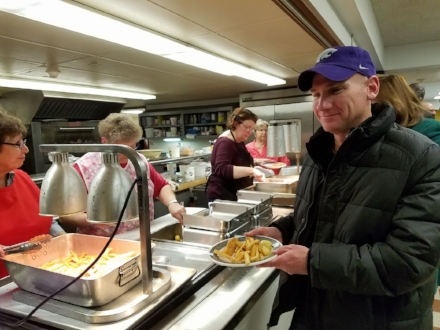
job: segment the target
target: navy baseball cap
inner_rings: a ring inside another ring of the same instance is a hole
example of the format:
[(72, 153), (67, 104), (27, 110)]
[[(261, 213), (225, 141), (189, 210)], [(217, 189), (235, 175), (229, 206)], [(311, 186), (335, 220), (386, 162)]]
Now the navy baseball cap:
[(376, 74), (376, 69), (368, 52), (361, 48), (352, 46), (338, 46), (325, 49), (318, 57), (315, 66), (301, 73), (298, 79), (298, 86), (300, 90), (307, 91), (311, 89), (314, 75), (318, 73), (332, 81), (343, 81), (350, 78), (357, 73), (370, 77)]

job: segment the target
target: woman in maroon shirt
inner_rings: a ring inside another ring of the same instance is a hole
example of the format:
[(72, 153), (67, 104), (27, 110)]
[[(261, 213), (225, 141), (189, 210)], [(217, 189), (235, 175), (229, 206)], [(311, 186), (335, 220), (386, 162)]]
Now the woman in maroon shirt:
[(211, 201), (217, 199), (237, 201), (236, 192), (253, 184), (253, 180), (260, 181), (264, 181), (264, 174), (253, 167), (254, 163), (253, 159), (247, 150), (244, 143), (252, 133), (257, 120), (257, 116), (249, 110), (242, 108), (236, 108), (228, 119), (227, 126), (229, 130), (225, 131), (217, 140), (214, 146), (211, 158), (212, 172), (208, 182), (207, 191), (208, 199)]

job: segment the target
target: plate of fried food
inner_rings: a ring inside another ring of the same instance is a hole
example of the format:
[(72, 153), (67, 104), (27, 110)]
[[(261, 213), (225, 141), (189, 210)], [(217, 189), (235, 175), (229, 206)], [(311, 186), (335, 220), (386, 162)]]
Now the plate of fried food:
[(278, 169), (282, 168), (286, 166), (286, 164), (282, 162), (271, 162), (269, 163), (265, 163), (261, 165), (264, 167), (272, 170), (274, 169)]
[(270, 237), (264, 236), (244, 237), (246, 236), (238, 236), (233, 238), (221, 241), (213, 246), (210, 250), (209, 255), (214, 262), (222, 266), (233, 267), (250, 267), (265, 263), (275, 258), (277, 256), (272, 252), (283, 245), (277, 240)]

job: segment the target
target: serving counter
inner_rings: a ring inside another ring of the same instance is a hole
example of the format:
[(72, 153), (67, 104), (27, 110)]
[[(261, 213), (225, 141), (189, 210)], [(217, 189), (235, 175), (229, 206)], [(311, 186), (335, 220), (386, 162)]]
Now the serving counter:
[[(278, 271), (272, 268), (260, 268), (252, 267), (238, 268), (222, 267), (213, 263), (208, 255), (208, 246), (161, 240), (155, 240), (156, 245), (153, 251), (153, 262), (156, 267), (166, 267), (170, 265), (178, 267), (187, 267), (194, 268), (196, 272), (191, 281), (176, 289), (177, 285), (181, 284), (178, 277), (173, 278), (171, 290), (176, 290), (174, 295), (165, 301), (162, 296), (152, 303), (158, 306), (153, 312), (148, 308), (143, 309), (119, 321), (100, 324), (90, 324), (74, 318), (63, 316), (59, 309), (59, 303), (53, 300), (48, 304), (42, 306), (31, 318), (31, 323), (26, 325), (27, 329), (53, 329), (152, 329), (156, 330), (165, 329), (207, 329), (211, 330), (230, 329), (267, 329), (266, 325), (269, 317), (278, 282)], [(0, 320), (13, 323), (25, 317), (43, 298), (23, 291), (7, 278), (0, 282)], [(138, 229), (133, 231), (121, 234), (116, 238), (139, 240)], [(290, 209), (274, 208), (274, 217), (289, 213)], [(23, 297), (17, 300), (16, 295)]]

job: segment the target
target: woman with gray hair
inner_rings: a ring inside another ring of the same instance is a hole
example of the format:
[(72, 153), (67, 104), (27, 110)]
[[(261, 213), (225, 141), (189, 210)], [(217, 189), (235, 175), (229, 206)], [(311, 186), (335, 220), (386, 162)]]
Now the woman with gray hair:
[[(258, 119), (254, 128), (255, 140), (247, 144), (246, 147), (248, 151), (254, 159), (256, 163), (263, 163), (269, 161), (280, 162), (284, 163), (289, 166), (290, 162), (287, 156), (279, 157), (267, 157), (267, 135), (269, 123), (261, 119)], [(272, 169), (276, 175), (280, 173), (280, 169)], [(264, 167), (264, 164), (259, 166)]]
[[(137, 143), (142, 136), (142, 130), (138, 123), (133, 120), (128, 114), (112, 113), (99, 123), (98, 128), (102, 144), (120, 144), (135, 148)], [(146, 164), (149, 191), (148, 194), (149, 200), (150, 220), (154, 220), (154, 203), (153, 198), (159, 199), (163, 204), (167, 206), (171, 215), (183, 224), (182, 214), (185, 213), (185, 208), (181, 205), (177, 201), (174, 193), (166, 180), (158, 173), (142, 154), (139, 154)], [(114, 229), (114, 226), (99, 224), (94, 225), (87, 222), (86, 217), (86, 212), (81, 214), (60, 218), (62, 225), (69, 225), (77, 228), (77, 233), (110, 237)], [(82, 178), (88, 191), (93, 178), (102, 166), (101, 158), (101, 154), (97, 152), (90, 152), (81, 157), (73, 166)], [(129, 159), (124, 155), (118, 154), (119, 163), (126, 173), (127, 172), (133, 181), (136, 177), (135, 168)], [(117, 233), (125, 232), (133, 229), (139, 227), (139, 220), (134, 220), (121, 223)]]

